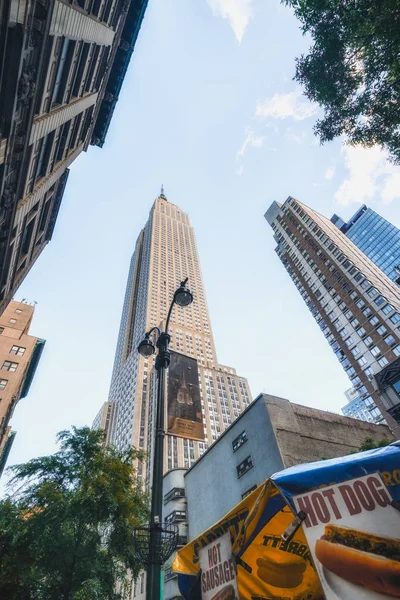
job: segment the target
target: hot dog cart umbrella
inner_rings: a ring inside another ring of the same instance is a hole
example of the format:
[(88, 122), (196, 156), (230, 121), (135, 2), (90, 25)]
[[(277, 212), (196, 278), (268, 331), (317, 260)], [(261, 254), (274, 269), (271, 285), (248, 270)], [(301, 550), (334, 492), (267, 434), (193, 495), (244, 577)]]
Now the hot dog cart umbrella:
[(228, 566), (212, 560), (212, 551), (210, 562), (200, 571), (200, 558), (206, 549), (214, 546), (229, 531), (232, 548), (232, 558), (236, 564), (236, 582), (240, 600), (317, 600), (321, 598), (351, 600), (358, 598), (365, 600), (391, 599), (400, 595), (400, 441), (386, 447), (343, 457), (295, 466), (273, 475), (236, 506), (222, 519), (179, 551), (173, 563), (173, 570), (177, 572), (180, 590), (185, 600), (215, 599), (234, 600), (236, 595)]

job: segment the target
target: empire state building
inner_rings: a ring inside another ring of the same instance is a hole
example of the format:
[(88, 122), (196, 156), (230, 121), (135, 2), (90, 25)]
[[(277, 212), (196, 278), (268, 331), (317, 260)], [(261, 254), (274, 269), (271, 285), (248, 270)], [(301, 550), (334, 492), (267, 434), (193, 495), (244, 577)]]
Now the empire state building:
[[(234, 368), (218, 364), (194, 232), (187, 214), (167, 200), (162, 190), (151, 209), (148, 220), (138, 237), (130, 265), (108, 402), (93, 424), (106, 428), (108, 442), (120, 448), (132, 445), (147, 452), (146, 464), (138, 463), (138, 476), (146, 486), (151, 485), (151, 465), (155, 426), (156, 376), (154, 357), (144, 358), (136, 350), (145, 333), (153, 326), (165, 325), (168, 309), (175, 290), (187, 276), (194, 299), (193, 303), (184, 309), (175, 306), (171, 316), (169, 332), (171, 336), (170, 350), (197, 360), (204, 440), (198, 441), (172, 435), (166, 436), (164, 454), (164, 472), (177, 467), (189, 468), (250, 403), (252, 399), (247, 380), (237, 375)], [(178, 405), (187, 402), (186, 382), (182, 380), (182, 387), (177, 397)]]

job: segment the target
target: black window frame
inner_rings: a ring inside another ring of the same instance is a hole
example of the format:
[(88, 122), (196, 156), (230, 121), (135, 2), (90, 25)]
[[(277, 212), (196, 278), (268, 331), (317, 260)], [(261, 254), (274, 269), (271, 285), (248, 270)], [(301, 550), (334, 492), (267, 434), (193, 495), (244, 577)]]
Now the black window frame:
[(248, 456), (237, 465), (236, 464), (237, 478), (241, 478), (244, 475), (250, 470), (254, 467), (253, 459), (251, 455), (248, 455)]
[(243, 493), (242, 492), (241, 497), (242, 501), (244, 499), (254, 491), (258, 487), (257, 484), (254, 484)]
[(248, 441), (246, 430), (244, 430), (232, 441), (232, 445), (233, 453), (234, 453)]

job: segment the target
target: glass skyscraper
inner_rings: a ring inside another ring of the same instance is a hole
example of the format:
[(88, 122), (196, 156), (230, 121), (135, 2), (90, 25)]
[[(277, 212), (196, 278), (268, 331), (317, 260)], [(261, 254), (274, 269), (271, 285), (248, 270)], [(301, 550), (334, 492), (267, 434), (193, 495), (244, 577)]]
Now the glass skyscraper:
[(364, 204), (346, 224), (338, 215), (333, 215), (331, 221), (393, 281), (400, 286), (400, 230), (370, 208)]

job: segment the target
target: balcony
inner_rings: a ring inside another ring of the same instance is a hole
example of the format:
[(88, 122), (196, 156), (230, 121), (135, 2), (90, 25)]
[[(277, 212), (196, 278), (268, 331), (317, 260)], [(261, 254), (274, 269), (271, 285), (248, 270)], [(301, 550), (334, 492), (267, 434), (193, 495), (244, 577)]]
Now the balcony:
[(186, 511), (174, 510), (176, 511), (171, 512), (167, 517), (166, 515), (165, 521), (168, 525), (180, 522), (186, 521), (187, 519)]

